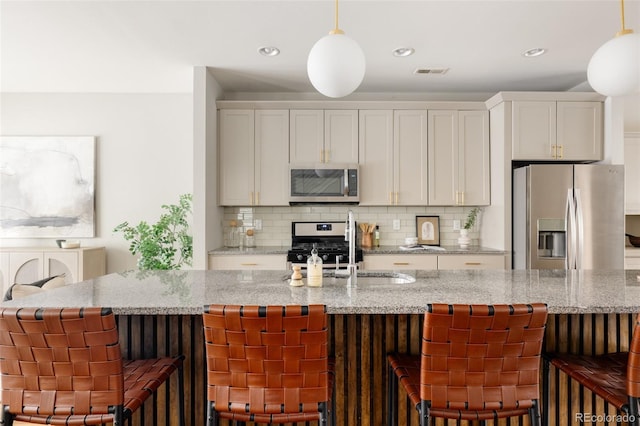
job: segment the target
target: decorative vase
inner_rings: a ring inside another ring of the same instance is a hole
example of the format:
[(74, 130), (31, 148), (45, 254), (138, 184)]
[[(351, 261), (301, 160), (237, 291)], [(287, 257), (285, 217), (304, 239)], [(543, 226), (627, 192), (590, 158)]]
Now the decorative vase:
[(460, 232), (460, 237), (458, 238), (458, 242), (461, 248), (465, 248), (469, 247), (471, 241), (469, 236), (468, 235), (468, 230), (466, 229), (461, 229)]

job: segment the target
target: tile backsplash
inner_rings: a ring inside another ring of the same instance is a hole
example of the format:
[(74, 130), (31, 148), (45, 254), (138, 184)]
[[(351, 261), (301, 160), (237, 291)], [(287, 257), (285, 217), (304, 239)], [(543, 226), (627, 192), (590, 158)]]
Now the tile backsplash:
[[(225, 207), (224, 212), (224, 220), (223, 227), (226, 245), (230, 229), (230, 222), (235, 219), (241, 227), (243, 235), (249, 229), (254, 229), (256, 245), (261, 246), (289, 246), (291, 242), (291, 223), (295, 221), (345, 221), (349, 209), (353, 210), (357, 222), (372, 223), (379, 225), (381, 245), (402, 245), (406, 237), (416, 236), (416, 216), (439, 216), (440, 232), (440, 244), (444, 246), (457, 245), (459, 231), (453, 229), (454, 220), (458, 220), (463, 227), (471, 207), (370, 207), (337, 205), (325, 206), (309, 206), (271, 207)], [(468, 232), (473, 245), (478, 245), (479, 229), (482, 222), (482, 212), (479, 213), (475, 226)], [(392, 222), (397, 218), (400, 222), (400, 230), (394, 230)]]

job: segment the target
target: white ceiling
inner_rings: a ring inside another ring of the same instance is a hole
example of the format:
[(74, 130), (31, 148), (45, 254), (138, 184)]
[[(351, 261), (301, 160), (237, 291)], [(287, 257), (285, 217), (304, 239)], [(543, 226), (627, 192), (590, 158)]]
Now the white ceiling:
[[(285, 97), (315, 92), (306, 75), (306, 59), (311, 46), (333, 28), (334, 0), (136, 1), (51, 1), (1, 0), (0, 5), (0, 88), (2, 92), (55, 92), (180, 93), (192, 91), (193, 66), (208, 66), (228, 93), (267, 92)], [(340, 27), (363, 47), (367, 63), (367, 72), (356, 96), (370, 94), (401, 97), (485, 99), (497, 91), (541, 91), (590, 90), (586, 82), (586, 66), (593, 52), (620, 29), (620, 4), (618, 0), (560, 0), (446, 1), (424, 0), (400, 1), (340, 0)], [(640, 31), (640, 0), (626, 0), (626, 27)], [(640, 95), (625, 99), (625, 110), (629, 120), (637, 119), (634, 131), (640, 131)], [(426, 67), (450, 68), (446, 75), (414, 75), (413, 70)], [(391, 50), (400, 46), (412, 46), (417, 52), (408, 58), (393, 58)], [(261, 57), (257, 52), (259, 46), (277, 46), (282, 52), (278, 57)], [(522, 52), (533, 47), (544, 47), (549, 51), (539, 58), (524, 58)]]

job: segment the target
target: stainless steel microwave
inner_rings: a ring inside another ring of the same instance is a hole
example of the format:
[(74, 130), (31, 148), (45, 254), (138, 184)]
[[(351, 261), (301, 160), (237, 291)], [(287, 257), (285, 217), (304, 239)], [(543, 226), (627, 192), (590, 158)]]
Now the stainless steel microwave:
[(327, 163), (309, 165), (291, 164), (289, 172), (290, 180), (290, 196), (289, 200), (290, 204), (303, 203), (359, 203), (359, 169), (357, 164), (335, 164)]

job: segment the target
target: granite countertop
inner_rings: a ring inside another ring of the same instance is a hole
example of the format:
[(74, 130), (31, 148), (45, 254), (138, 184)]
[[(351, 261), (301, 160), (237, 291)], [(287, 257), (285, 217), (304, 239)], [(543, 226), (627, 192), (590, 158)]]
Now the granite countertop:
[[(476, 254), (486, 254), (505, 255), (506, 251), (488, 248), (480, 246), (472, 246), (463, 249), (458, 246), (435, 246), (417, 250), (404, 250), (397, 246), (388, 245), (375, 248), (363, 248), (363, 254), (367, 255), (386, 254)], [(209, 254), (216, 255), (249, 255), (254, 254), (258, 255), (273, 254), (286, 254), (290, 247), (288, 246), (260, 246), (252, 248), (236, 248), (222, 247), (209, 251)]]
[[(238, 304), (327, 304), (329, 313), (342, 314), (403, 314), (422, 313), (428, 302), (484, 304), (542, 302), (547, 303), (551, 313), (621, 313), (640, 312), (640, 270), (590, 271), (540, 270), (523, 271), (501, 270), (416, 271), (408, 273), (417, 279), (411, 284), (374, 283), (375, 279), (359, 276), (357, 286), (349, 288), (346, 278), (325, 278), (321, 288), (295, 287), (289, 286), (290, 271), (222, 271), (187, 270), (181, 271), (132, 271), (112, 274), (50, 290), (39, 294), (3, 303), (7, 306), (110, 306), (118, 314), (139, 315), (159, 315), (200, 314), (205, 304), (215, 303)], [(361, 271), (370, 275), (372, 271)]]

